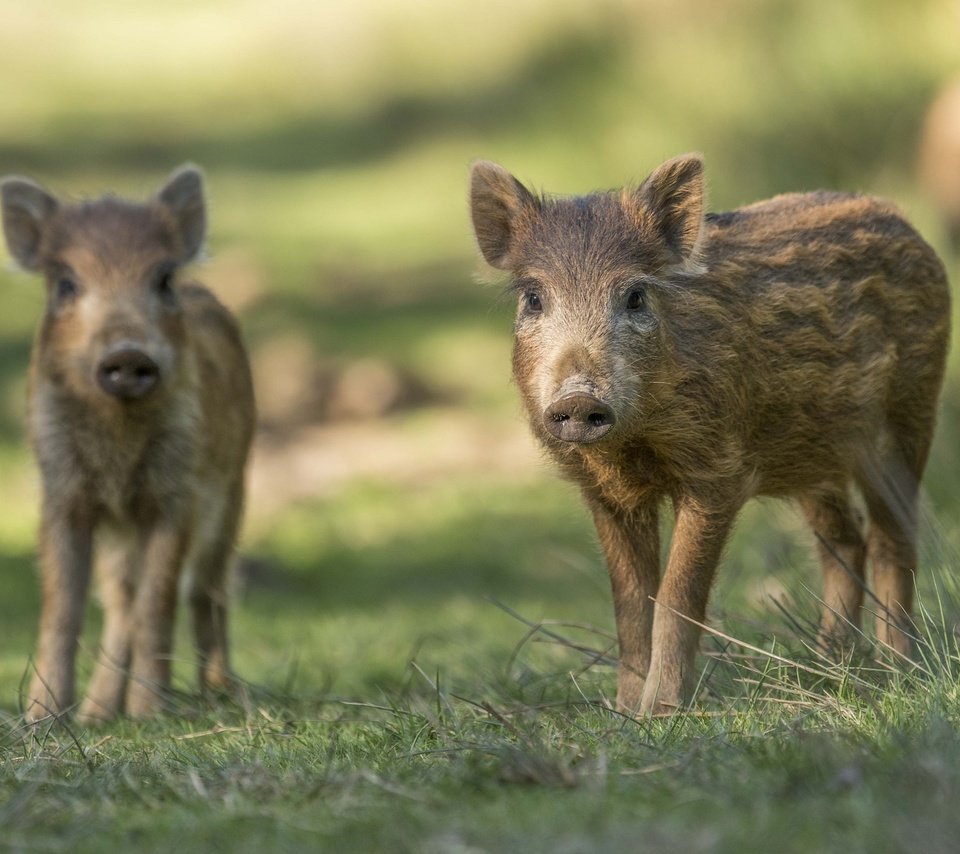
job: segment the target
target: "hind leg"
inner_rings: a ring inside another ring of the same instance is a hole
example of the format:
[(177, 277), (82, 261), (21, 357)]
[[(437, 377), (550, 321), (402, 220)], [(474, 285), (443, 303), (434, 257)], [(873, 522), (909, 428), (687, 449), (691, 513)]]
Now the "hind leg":
[(224, 690), (230, 686), (227, 621), (228, 617), (226, 582), (226, 568), (232, 549), (232, 544), (218, 544), (204, 555), (197, 558), (196, 570), (204, 574), (204, 581), (191, 586), (189, 597), (192, 622), (197, 654), (198, 679), (201, 691), (211, 690)]
[(211, 690), (220, 691), (227, 690), (232, 684), (228, 645), (228, 572), (233, 553), (242, 502), (242, 493), (234, 489), (227, 497), (221, 511), (213, 501), (209, 529), (212, 534), (208, 541), (198, 543), (192, 562), (192, 573), (189, 582), (189, 602), (197, 655), (198, 679), (201, 691)]
[(909, 465), (899, 456), (887, 460), (862, 486), (870, 517), (868, 545), (873, 574), (873, 588), (877, 603), (877, 635), (879, 642), (906, 656), (911, 654), (911, 618), (917, 562), (917, 505), (921, 465)]
[(859, 522), (844, 488), (827, 493), (803, 498), (800, 503), (807, 521), (817, 538), (817, 550), (823, 577), (823, 606), (818, 643), (821, 648), (829, 651), (843, 645), (860, 627), (865, 584), (864, 575), (866, 548)]

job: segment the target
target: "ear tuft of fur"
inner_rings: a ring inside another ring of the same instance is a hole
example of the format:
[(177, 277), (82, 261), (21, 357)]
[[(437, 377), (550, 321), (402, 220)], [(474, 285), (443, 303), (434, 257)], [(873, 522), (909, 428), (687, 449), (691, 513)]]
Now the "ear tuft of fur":
[(156, 199), (169, 210), (175, 221), (181, 247), (181, 260), (185, 262), (192, 260), (200, 253), (206, 233), (206, 207), (204, 195), (202, 171), (192, 164), (185, 164), (171, 174), (167, 182), (157, 195)]
[(672, 159), (662, 164), (643, 182), (634, 195), (635, 203), (642, 209), (659, 233), (678, 263), (688, 267), (696, 267), (699, 260), (699, 251), (704, 229), (705, 203), (703, 158), (698, 154), (686, 154)]
[(31, 180), (17, 176), (12, 176), (3, 180), (0, 186), (0, 205), (2, 209), (3, 230), (8, 248), (15, 261), (25, 270), (37, 271), (40, 261), (40, 248), (47, 225), (58, 208), (58, 202), (52, 195)]
[(497, 269), (509, 269), (511, 265), (511, 254), (516, 234), (517, 217), (525, 210), (536, 210), (539, 202), (517, 179), (501, 166), (488, 161), (480, 161), (472, 165), (470, 183), (470, 207), (473, 226), (479, 248), (488, 263)]

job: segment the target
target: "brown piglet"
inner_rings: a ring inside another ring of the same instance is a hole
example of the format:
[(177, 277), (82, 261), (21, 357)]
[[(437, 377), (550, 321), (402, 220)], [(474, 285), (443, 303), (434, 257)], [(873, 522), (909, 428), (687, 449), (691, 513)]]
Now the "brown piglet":
[(33, 676), (24, 706), (29, 721), (71, 710), (75, 697), (75, 661), (91, 570), (94, 563), (105, 618), (96, 664), (77, 716), (84, 724), (109, 719), (123, 712), (138, 717), (159, 711), (170, 686), (174, 617), (182, 576), (191, 610), (201, 689), (225, 689), (230, 684), (227, 632), (227, 574), (243, 505), (245, 464), (254, 427), (255, 413), (249, 365), (235, 320), (209, 291), (185, 279), (182, 269), (200, 253), (207, 223), (201, 173), (189, 165), (175, 172), (156, 196), (142, 204), (110, 196), (79, 203), (60, 201), (27, 178), (9, 177), (0, 184), (4, 232), (11, 255), (22, 268), (42, 274), (46, 282), (46, 307), (35, 338), (29, 373), (29, 428), (42, 479), (42, 515), (39, 550), (42, 589), (39, 632)]
[[(776, 496), (796, 500), (817, 538), (824, 586), (820, 641), (826, 648), (848, 640), (861, 622), (867, 554), (873, 567), (870, 609), (878, 612), (877, 639), (897, 656), (911, 654), (910, 616), (914, 587), (918, 487), (932, 439), (948, 344), (950, 311), (946, 271), (934, 252), (890, 203), (864, 196), (829, 192), (784, 195), (727, 213), (705, 214), (702, 158), (692, 154), (667, 161), (635, 188), (571, 198), (536, 196), (504, 169), (486, 161), (472, 166), (470, 210), (479, 247), (489, 265), (509, 272), (518, 299), (512, 366), (534, 433), (568, 478), (577, 483), (592, 514), (608, 565), (620, 648), (617, 705), (624, 713), (670, 713), (692, 701), (698, 678), (695, 657), (716, 568), (738, 510), (752, 496)], [(658, 516), (664, 499), (672, 503), (675, 520), (665, 568), (661, 574)], [(851, 498), (858, 487), (869, 518), (866, 530)]]

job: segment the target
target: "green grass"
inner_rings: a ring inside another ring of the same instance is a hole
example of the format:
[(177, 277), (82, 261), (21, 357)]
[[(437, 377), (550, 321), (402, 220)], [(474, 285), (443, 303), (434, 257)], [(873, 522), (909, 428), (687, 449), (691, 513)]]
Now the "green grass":
[[(777, 612), (746, 606), (735, 549), (727, 560), (711, 623), (761, 651), (709, 635), (703, 645), (704, 678), (698, 711), (670, 720), (629, 720), (605, 705), (615, 690), (605, 573), (574, 495), (548, 482), (447, 482), (399, 496), (375, 487), (356, 487), (330, 505), (291, 510), (258, 549), (276, 563), (250, 574), (238, 596), (233, 627), (238, 670), (250, 681), (237, 701), (202, 702), (193, 691), (184, 635), (170, 715), (144, 724), (124, 721), (91, 731), (56, 722), (28, 732), (10, 709), (0, 724), (0, 817), (8, 847), (92, 852), (133, 844), (144, 850), (303, 850), (621, 850), (762, 851), (951, 849), (960, 820), (950, 806), (960, 786), (960, 654), (952, 632), (960, 607), (955, 589), (924, 582), (922, 668), (907, 672), (878, 664), (866, 652), (843, 666), (824, 661), (804, 646), (810, 637)], [(13, 689), (29, 645), (34, 594), (22, 555), (5, 567), (10, 597), (2, 614), (8, 640), (0, 680)], [(794, 597), (790, 618), (803, 622), (817, 612), (811, 574), (781, 554), (780, 575)], [(745, 518), (755, 537), (776, 520)]]
[[(524, 427), (509, 372), (511, 308), (497, 284), (482, 285), (465, 204), (467, 164), (478, 156), (496, 159), (536, 187), (572, 193), (637, 180), (663, 159), (688, 149), (705, 152), (711, 208), (727, 208), (782, 191), (820, 187), (878, 192), (896, 199), (937, 246), (941, 229), (914, 181), (913, 154), (923, 107), (956, 64), (956, 14), (949, 0), (853, 0), (849, 3), (527, 0), (474, 8), (433, 0), (331, 4), (208, 1), (156, 3), (6, 4), (0, 36), (0, 171), (27, 173), (57, 190), (86, 195), (108, 188), (144, 197), (183, 159), (206, 168), (211, 210), (210, 258), (197, 272), (238, 310), (255, 361), (278, 341), (295, 340), (323, 367), (373, 357), (407, 370), (433, 393), (429, 404), (363, 424), (319, 428), (308, 462), (335, 448), (360, 474), (334, 479), (335, 467), (288, 496), (253, 490), (233, 613), (234, 660), (247, 688), (234, 700), (207, 701), (195, 695), (186, 626), (179, 625), (171, 715), (87, 731), (59, 721), (26, 731), (17, 714), (33, 646), (39, 597), (34, 570), (37, 486), (24, 435), (25, 368), (43, 291), (30, 277), (0, 269), (0, 846), (17, 851), (664, 851), (953, 851), (960, 831), (960, 656), (958, 648), (960, 366), (955, 347), (928, 477), (921, 580), (922, 667), (906, 671), (875, 661), (866, 636), (855, 658), (838, 666), (808, 648), (818, 583), (800, 520), (783, 505), (756, 502), (745, 509), (722, 567), (702, 648), (703, 683), (698, 711), (668, 720), (627, 720), (608, 708), (615, 687), (612, 609), (604, 567), (579, 496), (521, 443)], [(100, 616), (92, 605), (78, 663), (87, 676)], [(301, 436), (291, 427), (270, 440), (295, 445)]]
[[(952, 850), (960, 822), (951, 806), (958, 788), (957, 651), (954, 646), (949, 664), (922, 675), (879, 674), (874, 666), (831, 667), (808, 657), (799, 665), (822, 671), (819, 676), (758, 656), (724, 659), (713, 678), (732, 694), (696, 713), (668, 720), (625, 720), (596, 701), (595, 691), (610, 679), (590, 672), (540, 679), (532, 689), (516, 680), (491, 681), (477, 675), (453, 688), (443, 675), (412, 667), (403, 685), (363, 700), (293, 696), (252, 688), (242, 705), (205, 707), (185, 697), (178, 716), (146, 724), (120, 723), (96, 733), (73, 732), (59, 723), (27, 734), (12, 722), (3, 738), (4, 842), (13, 848), (95, 851), (134, 844), (145, 850), (300, 850), (305, 849), (420, 851), (482, 850), (581, 851), (607, 850), (786, 851)], [(581, 657), (563, 644), (568, 663), (580, 671)]]

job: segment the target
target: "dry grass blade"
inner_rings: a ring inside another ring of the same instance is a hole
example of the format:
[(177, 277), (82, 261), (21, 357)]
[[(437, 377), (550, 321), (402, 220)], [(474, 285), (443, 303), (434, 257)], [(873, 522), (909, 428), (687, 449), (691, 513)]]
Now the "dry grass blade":
[(667, 605), (657, 602), (658, 607), (662, 607), (679, 617), (713, 636), (746, 649), (760, 656), (821, 678), (834, 682), (843, 682), (851, 680), (865, 688), (873, 687), (869, 683), (861, 679), (845, 667), (840, 673), (834, 668), (817, 668), (792, 659), (787, 658), (736, 638), (715, 628), (688, 616)]

